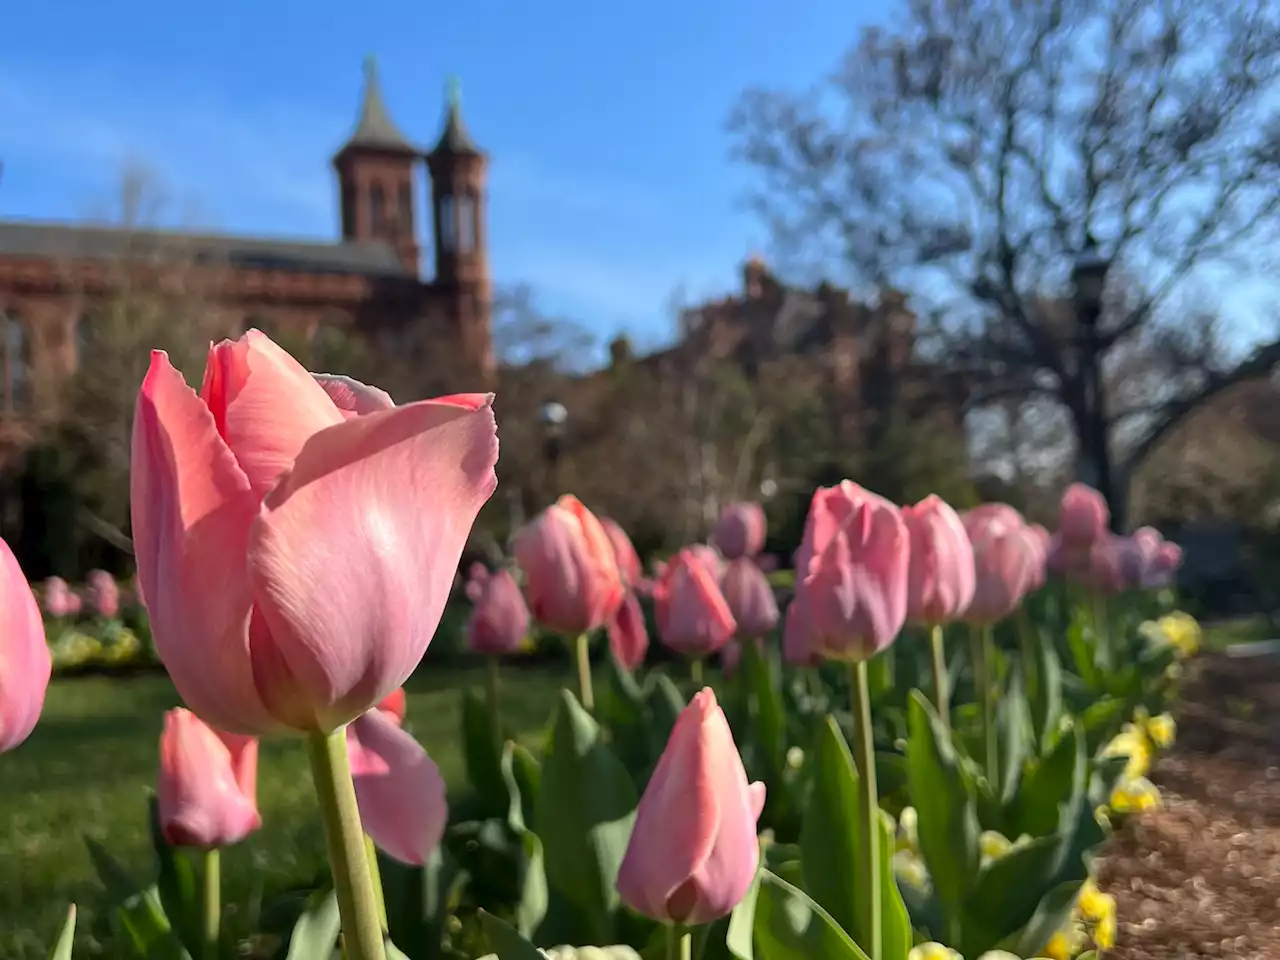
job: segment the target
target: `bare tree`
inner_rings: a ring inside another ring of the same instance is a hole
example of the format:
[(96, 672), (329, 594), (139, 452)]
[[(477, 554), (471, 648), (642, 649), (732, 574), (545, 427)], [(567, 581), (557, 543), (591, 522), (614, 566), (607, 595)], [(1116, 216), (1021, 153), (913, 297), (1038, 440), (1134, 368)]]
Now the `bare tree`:
[[(815, 90), (800, 96), (756, 90), (744, 95), (731, 121), (740, 154), (760, 175), (755, 198), (783, 241), (810, 258), (842, 257), (863, 282), (907, 288), (932, 309), (947, 357), (968, 367), (978, 402), (1047, 397), (1066, 410), (1077, 445), (1077, 471), (1107, 493), (1118, 525), (1124, 523), (1125, 497), (1134, 468), (1185, 418), (1235, 382), (1266, 375), (1280, 356), (1280, 340), (1262, 342), (1245, 358), (1230, 354), (1225, 339), (1191, 336), (1176, 307), (1183, 285), (1214, 270), (1249, 270), (1280, 228), (1280, 100), (1280, 9), (1270, 0), (907, 0), (892, 29), (867, 28), (837, 73)], [(1157, 353), (1163, 364), (1160, 386), (1132, 407), (1112, 408), (1113, 367), (1140, 348)], [(1112, 269), (1100, 317), (1063, 303), (1081, 256), (1102, 256)]]

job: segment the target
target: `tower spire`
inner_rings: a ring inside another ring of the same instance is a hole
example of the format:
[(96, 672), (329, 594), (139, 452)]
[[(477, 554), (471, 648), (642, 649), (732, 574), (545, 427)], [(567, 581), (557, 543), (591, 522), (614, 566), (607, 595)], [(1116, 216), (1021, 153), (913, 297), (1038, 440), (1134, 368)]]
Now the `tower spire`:
[(441, 135), (432, 152), (433, 155), (453, 155), (457, 156), (470, 155), (478, 156), (482, 153), (470, 135), (462, 116), (461, 107), (461, 83), (457, 76), (452, 75), (446, 80), (445, 89), (446, 111), (444, 126)]
[(386, 105), (379, 78), (376, 57), (371, 54), (365, 57), (363, 68), (364, 82), (360, 111), (354, 131), (340, 152), (353, 148), (363, 147), (395, 152), (418, 153), (416, 149), (394, 121)]

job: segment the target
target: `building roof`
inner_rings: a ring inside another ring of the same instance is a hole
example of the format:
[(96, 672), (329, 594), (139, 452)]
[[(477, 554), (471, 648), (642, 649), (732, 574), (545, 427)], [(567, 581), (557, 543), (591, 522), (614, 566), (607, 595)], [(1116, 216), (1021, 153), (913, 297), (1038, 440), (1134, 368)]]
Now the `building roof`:
[(304, 272), (347, 274), (388, 277), (410, 276), (393, 247), (382, 241), (350, 241), (328, 242), (276, 239), (80, 223), (0, 220), (0, 257), (25, 257), (45, 259), (102, 260), (177, 252), (193, 257), (197, 262), (208, 262), (231, 267), (296, 270)]
[(383, 96), (377, 72), (376, 58), (368, 56), (364, 66), (365, 81), (360, 112), (355, 129), (338, 153), (339, 157), (351, 149), (370, 149), (417, 155), (421, 152), (400, 129), (391, 117)]
[(460, 85), (456, 78), (451, 78), (447, 86), (446, 95), (446, 113), (444, 127), (431, 155), (478, 156), (482, 153), (471, 137), (462, 116), (460, 97)]

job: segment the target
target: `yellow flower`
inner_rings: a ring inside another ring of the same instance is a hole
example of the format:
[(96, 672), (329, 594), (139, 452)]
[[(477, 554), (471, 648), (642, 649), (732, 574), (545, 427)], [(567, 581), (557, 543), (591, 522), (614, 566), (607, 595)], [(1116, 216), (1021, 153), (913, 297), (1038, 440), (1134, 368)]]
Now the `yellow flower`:
[(979, 957), (978, 960), (1022, 960), (1014, 954), (1004, 950), (992, 950), (986, 952)]
[(1093, 940), (1099, 950), (1110, 950), (1114, 948), (1116, 943), (1117, 923), (1114, 907), (1110, 914), (1098, 920), (1093, 930)]
[(1082, 925), (1077, 921), (1072, 921), (1065, 929), (1056, 932), (1042, 951), (1045, 960), (1071, 960), (1083, 950), (1088, 940), (1087, 935)]
[(984, 862), (997, 859), (1008, 853), (1013, 846), (1012, 842), (1002, 834), (997, 831), (983, 831), (980, 837), (980, 846), (981, 856)]
[(1146, 721), (1146, 730), (1148, 735), (1157, 747), (1164, 749), (1172, 745), (1176, 736), (1176, 723), (1170, 714), (1164, 713)]
[(800, 769), (803, 765), (805, 757), (804, 750), (796, 745), (788, 749), (786, 756), (786, 762), (787, 766), (793, 769)]
[(917, 831), (918, 815), (914, 807), (908, 806), (902, 810), (898, 820), (897, 849), (914, 851), (918, 849), (918, 835)]
[(938, 942), (927, 942), (914, 947), (909, 951), (907, 960), (963, 960), (962, 956), (956, 951)]
[(916, 890), (923, 891), (927, 889), (929, 880), (927, 868), (922, 859), (911, 850), (900, 850), (893, 855), (892, 862), (895, 874), (900, 881)]
[(1126, 757), (1127, 761), (1123, 774), (1125, 778), (1137, 778), (1145, 776), (1150, 770), (1152, 758), (1152, 747), (1143, 727), (1132, 723), (1126, 723), (1119, 734), (1106, 745), (1101, 753), (1102, 758), (1119, 757)]
[(1197, 620), (1183, 612), (1176, 612), (1159, 619), (1156, 625), (1166, 641), (1173, 646), (1180, 657), (1189, 657), (1199, 650), (1202, 639), (1202, 632)]
[(1161, 794), (1156, 786), (1144, 777), (1130, 778), (1126, 776), (1113, 790), (1108, 802), (1112, 811), (1119, 814), (1125, 814), (1145, 811), (1158, 808), (1162, 802)]
[(1077, 909), (1084, 918), (1091, 921), (1097, 921), (1109, 914), (1114, 916), (1115, 910), (1115, 902), (1112, 896), (1101, 891), (1092, 880), (1088, 880), (1082, 887), (1077, 897)]

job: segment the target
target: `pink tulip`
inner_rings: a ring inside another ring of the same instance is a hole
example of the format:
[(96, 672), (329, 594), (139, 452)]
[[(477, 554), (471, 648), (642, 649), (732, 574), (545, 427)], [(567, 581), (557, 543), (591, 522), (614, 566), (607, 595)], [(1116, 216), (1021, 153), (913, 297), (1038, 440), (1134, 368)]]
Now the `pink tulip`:
[(756, 556), (763, 548), (766, 536), (766, 519), (762, 506), (753, 502), (740, 502), (727, 505), (721, 514), (712, 535), (712, 542), (727, 561)]
[(634, 671), (644, 662), (649, 644), (648, 634), (643, 612), (640, 607), (638, 599), (634, 592), (628, 592), (617, 612), (608, 625), (608, 635), (611, 649), (618, 662), (627, 669)]
[(1108, 532), (1090, 544), (1087, 553), (1087, 565), (1074, 571), (1074, 579), (1089, 590), (1105, 595), (1117, 594), (1129, 586), (1126, 568), (1126, 554), (1132, 546), (1127, 538), (1113, 536)]
[(257, 744), (253, 738), (232, 736), (226, 738), (186, 709), (176, 708), (166, 714), (160, 742), (160, 767), (157, 786), (157, 804), (162, 831), (169, 845), (209, 849), (231, 845), (242, 840), (262, 824), (255, 799)]
[(1168, 541), (1162, 541), (1141, 585), (1144, 589), (1161, 588), (1171, 585), (1176, 578), (1176, 574), (1183, 561), (1183, 550), (1178, 544)]
[(812, 649), (825, 657), (855, 662), (864, 660), (890, 645), (901, 630), (906, 618), (910, 539), (899, 509), (886, 500), (846, 481), (822, 499), (815, 496), (801, 549), (808, 558), (806, 576), (798, 586), (796, 600), (807, 619)]
[(108, 572), (101, 570), (92, 570), (86, 577), (87, 596), (90, 608), (94, 614), (109, 619), (114, 619), (119, 613), (120, 601), (119, 588), (113, 576)]
[(407, 710), (407, 696), (402, 686), (394, 691), (377, 704), (376, 709), (384, 713), (398, 724), (402, 724), (405, 718)]
[(820, 653), (815, 647), (808, 616), (798, 595), (788, 607), (784, 621), (782, 649), (784, 661), (790, 666), (797, 668), (815, 667), (821, 664), (823, 659)]
[(468, 646), (472, 652), (488, 656), (500, 656), (518, 652), (526, 644), (530, 627), (530, 615), (523, 596), (511, 572), (502, 568), (488, 577), (481, 587), (481, 594), (471, 612), (467, 627)]
[(643, 578), (643, 567), (633, 544), (625, 531), (618, 523), (608, 518), (601, 518), (601, 523), (612, 545), (616, 562), (625, 585), (635, 587)]
[(51, 659), (40, 610), (30, 586), (15, 557), (5, 541), (0, 540), (0, 609), (9, 620), (0, 635), (0, 753), (9, 751), (24, 742), (31, 733), (41, 713), (51, 674)]
[(617, 887), (624, 904), (660, 922), (700, 925), (728, 915), (747, 893), (757, 872), (760, 857), (756, 826), (765, 798), (764, 783), (749, 783), (726, 719), (710, 687), (702, 689), (682, 711), (639, 804), (632, 834), (619, 871)]
[(930, 626), (947, 623), (961, 616), (972, 601), (975, 588), (975, 574), (972, 544), (960, 518), (952, 508), (934, 494), (914, 506), (903, 507), (902, 514), (910, 539), (910, 554), (907, 598), (908, 618), (916, 623)]
[(716, 550), (711, 545), (700, 543), (695, 543), (684, 548), (692, 558), (702, 564), (715, 580), (719, 580), (724, 568), (724, 560)]
[(1027, 526), (1024, 517), (1014, 508), (1004, 503), (985, 503), (971, 509), (960, 515), (962, 523), (972, 542), (976, 544), (979, 540), (991, 535), (999, 535), (1011, 529), (1019, 529)]
[(735, 676), (741, 661), (744, 643), (753, 643), (760, 657), (764, 655), (764, 644), (761, 636), (757, 635), (733, 639), (720, 650), (720, 664), (721, 670), (726, 678), (731, 678)]
[(521, 531), (514, 543), (515, 556), (525, 574), (525, 595), (533, 618), (552, 630), (573, 637), (594, 630), (608, 622), (622, 602), (624, 587), (612, 544), (600, 521), (575, 497), (566, 494)]
[(701, 658), (716, 652), (734, 635), (736, 623), (713, 575), (692, 548), (684, 548), (667, 567), (663, 578), (655, 588), (654, 598), (657, 623), (661, 640), (669, 647), (691, 658)]
[(778, 624), (779, 612), (773, 589), (762, 571), (750, 557), (742, 557), (727, 564), (721, 579), (721, 591), (732, 615), (737, 624), (738, 637), (761, 636), (771, 633)]
[(1073, 483), (1065, 491), (1060, 503), (1059, 514), (1059, 532), (1064, 542), (1070, 546), (1084, 546), (1092, 543), (1106, 533), (1109, 520), (1109, 511), (1106, 501), (1098, 491), (1082, 483)]
[(448, 820), (448, 810), (445, 785), (437, 767), (417, 741), (381, 710), (372, 710), (347, 727), (347, 749), (362, 825), (377, 847), (396, 860), (415, 866), (423, 865), (441, 841)]
[(759, 554), (752, 558), (762, 572), (766, 575), (775, 571), (779, 568), (779, 557), (775, 554)]
[(253, 735), (281, 730), (331, 732), (361, 715), (402, 684), (421, 659), (438, 625), (470, 526), (496, 485), (497, 438), (489, 396), (454, 396), (394, 407), (384, 393), (342, 378), (314, 378), (265, 335), (252, 330), (240, 339), (211, 346), (201, 395), (190, 390), (162, 352), (155, 351), (139, 397), (134, 421), (131, 501), (138, 580), (160, 655), (181, 696), (198, 715), (220, 728)]
[(1052, 538), (1046, 528), (1039, 524), (1031, 524), (1025, 528), (1030, 535), (1032, 544), (1036, 552), (1036, 562), (1034, 571), (1032, 591), (1037, 590), (1044, 586), (1048, 569), (1049, 556), (1052, 544)]
[(72, 614), (72, 592), (66, 581), (59, 577), (51, 576), (44, 581), (42, 594), (44, 613), (53, 618), (63, 618)]
[(1007, 526), (997, 522), (979, 530), (980, 536), (973, 540), (976, 580), (975, 594), (965, 619), (978, 624), (995, 623), (1014, 612), (1028, 593), (1042, 580), (1039, 537), (1024, 526)]

